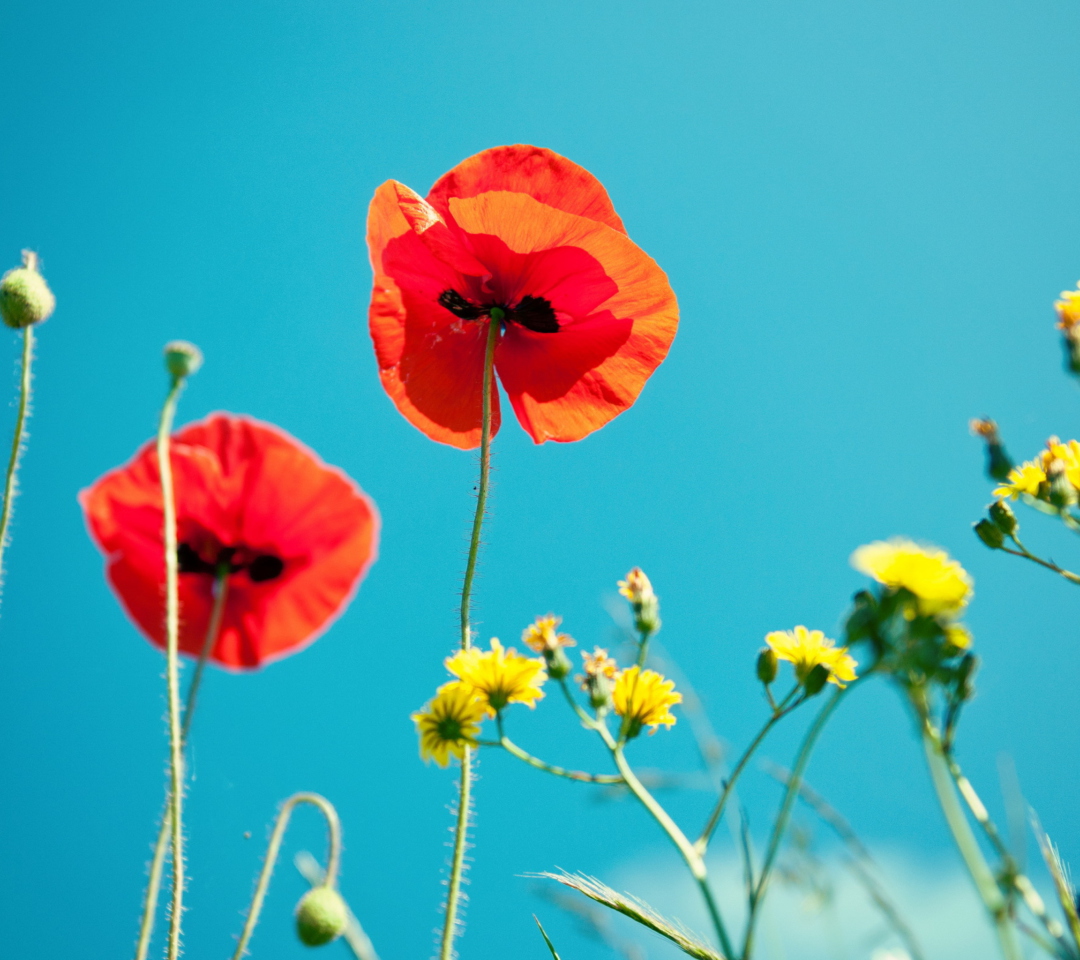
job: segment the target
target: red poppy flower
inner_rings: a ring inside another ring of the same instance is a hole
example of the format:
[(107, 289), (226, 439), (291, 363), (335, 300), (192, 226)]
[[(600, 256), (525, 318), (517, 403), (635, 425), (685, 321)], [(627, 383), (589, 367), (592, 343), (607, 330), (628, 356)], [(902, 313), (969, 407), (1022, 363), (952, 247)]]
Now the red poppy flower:
[[(285, 432), (255, 420), (218, 413), (175, 433), (171, 448), (177, 506), (181, 651), (196, 656), (201, 652), (212, 609), (215, 571), (222, 564), (229, 564), (229, 582), (221, 628), (209, 658), (227, 668), (255, 668), (308, 645), (344, 607), (376, 554), (379, 520), (374, 504), (345, 474), (322, 463), (317, 456)], [(107, 558), (107, 576), (129, 615), (155, 645), (165, 648), (163, 508), (155, 444), (149, 443), (127, 465), (108, 473), (79, 495), (92, 537)]]
[[(521, 145), (493, 148), (468, 159), (440, 178), (425, 199), (392, 179), (378, 188), (369, 210), (368, 241), (375, 277), (369, 318), (382, 384), (402, 414), (430, 438), (464, 449), (476, 447), (480, 439), (485, 342), (493, 308), (502, 325), (494, 359), (497, 373), (520, 423), (535, 442), (580, 440), (629, 407), (669, 350), (678, 323), (677, 301), (662, 269), (629, 239), (601, 183), (586, 170), (549, 150)], [(499, 427), (498, 390), (492, 385), (493, 432)]]

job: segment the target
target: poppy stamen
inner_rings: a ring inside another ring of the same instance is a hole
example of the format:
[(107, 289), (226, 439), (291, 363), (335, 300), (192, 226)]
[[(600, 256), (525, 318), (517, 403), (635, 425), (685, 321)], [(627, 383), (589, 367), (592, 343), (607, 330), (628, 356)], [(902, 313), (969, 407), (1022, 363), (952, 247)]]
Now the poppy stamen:
[(469, 301), (455, 289), (447, 289), (438, 296), (438, 303), (459, 318), (470, 320), (477, 320), (487, 312), (484, 308)]
[(545, 298), (527, 295), (523, 297), (517, 306), (509, 312), (509, 319), (532, 331), (540, 333), (553, 333), (559, 331), (560, 325), (550, 301)]
[(267, 554), (256, 557), (248, 568), (248, 575), (253, 582), (262, 582), (274, 579), (282, 574), (284, 567), (284, 562), (277, 556)]

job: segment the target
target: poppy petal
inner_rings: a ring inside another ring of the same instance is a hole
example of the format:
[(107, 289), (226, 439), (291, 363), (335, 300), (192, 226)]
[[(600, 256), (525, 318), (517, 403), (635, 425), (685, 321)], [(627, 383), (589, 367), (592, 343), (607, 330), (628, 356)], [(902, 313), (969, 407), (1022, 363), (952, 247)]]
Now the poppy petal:
[[(172, 455), (177, 503), (178, 540), (195, 551), (211, 548), (219, 563), (223, 547), (234, 560), (243, 560), (231, 575), (221, 630), (209, 657), (220, 666), (236, 669), (255, 668), (312, 643), (345, 606), (376, 554), (379, 520), (374, 505), (345, 474), (324, 465), (313, 453), (279, 429), (245, 418), (216, 414), (175, 434)], [(107, 557), (108, 576), (126, 611), (155, 645), (164, 647), (164, 561), (162, 547), (162, 505), (156, 452), (151, 442), (126, 466), (110, 472), (79, 496), (93, 537)], [(213, 605), (213, 575), (195, 572), (180, 574), (181, 651), (196, 657), (202, 649)], [(252, 559), (272, 557), (270, 577), (255, 579)]]
[(524, 193), (556, 209), (600, 222), (622, 233), (626, 232), (603, 185), (584, 168), (551, 150), (528, 145), (511, 145), (488, 149), (461, 162), (437, 181), (428, 194), (428, 200), (434, 208), (445, 215), (450, 209), (450, 198), (469, 198), (492, 190)]
[[(446, 290), (464, 291), (484, 282), (489, 268), (475, 259), (465, 246), (457, 244), (440, 218), (430, 222), (424, 201), (392, 180), (378, 189), (369, 212), (368, 239), (376, 277), (368, 317), (382, 384), (402, 415), (430, 438), (465, 450), (480, 445), (483, 368), (487, 323), (461, 319), (439, 304), (439, 297)], [(492, 384), (492, 435), (497, 432), (500, 422), (497, 388)], [(427, 227), (417, 234), (416, 225)]]
[(492, 191), (469, 199), (451, 199), (448, 206), (460, 229), (483, 238), (488, 247), (477, 255), (491, 265), (495, 237), (506, 250), (499, 273), (512, 273), (518, 295), (542, 296), (549, 301), (559, 321), (557, 333), (537, 332), (515, 323), (508, 324), (496, 354), (497, 371), (520, 422), (535, 442), (579, 440), (633, 404), (648, 378), (666, 356), (677, 329), (678, 309), (674, 294), (661, 268), (624, 234), (591, 220), (554, 210), (524, 194)]

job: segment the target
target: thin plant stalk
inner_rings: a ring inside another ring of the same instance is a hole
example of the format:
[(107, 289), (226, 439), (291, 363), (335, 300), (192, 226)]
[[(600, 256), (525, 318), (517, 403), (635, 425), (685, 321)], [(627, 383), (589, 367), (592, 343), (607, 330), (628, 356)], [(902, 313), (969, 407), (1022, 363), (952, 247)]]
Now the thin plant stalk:
[(12, 445), (6, 473), (2, 507), (0, 511), (0, 586), (2, 586), (3, 568), (3, 558), (10, 539), (10, 523), (17, 486), (17, 476), (19, 463), (25, 444), (25, 433), (26, 423), (30, 413), (30, 401), (32, 390), (32, 367), (34, 340), (34, 329), (31, 325), (22, 328), (23, 342), (19, 399)]
[(267, 852), (259, 877), (245, 924), (232, 959), (239, 960), (243, 957), (253, 932), (257, 924), (288, 823), (295, 807), (302, 803), (313, 805), (322, 813), (327, 822), (329, 837), (329, 852), (322, 887), (335, 888), (340, 864), (341, 844), (341, 832), (340, 821), (333, 805), (323, 797), (314, 793), (297, 793), (287, 799), (282, 805), (269, 841)]
[[(471, 598), (487, 501), (490, 473), (491, 422), (491, 395), (493, 384), (495, 348), (497, 344), (502, 316), (493, 308), (489, 319), (483, 371), (480, 459), (480, 471), (476, 505), (462, 590), (460, 612), (460, 645), (463, 650), (469, 649), (472, 643)], [(454, 952), (453, 946), (458, 930), (458, 911), (471, 805), (472, 761), (472, 748), (466, 744), (462, 753), (460, 783), (452, 856), (440, 950), (440, 960), (451, 960)]]
[(1007, 960), (1019, 960), (1021, 954), (1009, 920), (1007, 904), (960, 805), (941, 745), (929, 727), (929, 722), (924, 718), (922, 736), (925, 753), (933, 785), (947, 824), (979, 895), (992, 920), (1003, 955)]
[(770, 837), (760, 875), (749, 901), (749, 908), (741, 960), (751, 960), (756, 924), (771, 875), (807, 765), (816, 742), (831, 715), (850, 687), (837, 689), (816, 717), (803, 739), (775, 822)]
[(724, 782), (720, 796), (706, 824), (694, 845), (699, 854), (704, 856), (712, 836), (720, 822), (722, 815), (736, 783), (754, 753), (774, 726), (803, 702), (803, 697), (790, 706), (788, 704), (800, 688), (796, 686), (774, 710), (772, 714), (739, 759), (730, 775)]
[[(146, 960), (155, 919), (165, 856), (168, 850), (171, 830), (171, 802), (167, 800), (163, 813), (151, 863), (135, 956), (135, 960)], [(183, 714), (181, 736), (185, 746), (190, 732), (198, 692), (206, 662), (219, 633), (228, 590), (227, 568), (218, 572), (215, 582), (215, 596), (206, 637), (189, 687)]]
[(501, 747), (515, 757), (538, 770), (578, 782), (612, 785), (624, 784), (622, 775), (613, 775), (595, 774), (563, 768), (546, 762), (530, 754), (513, 742), (505, 734), (501, 711), (495, 716), (499, 735), (498, 741), (484, 741), (479, 745)]
[(168, 960), (175, 960), (179, 957), (184, 885), (184, 865), (182, 819), (183, 769), (183, 742), (181, 730), (178, 657), (179, 627), (178, 567), (175, 495), (171, 466), (170, 439), (178, 399), (185, 382), (185, 377), (173, 376), (160, 419), (156, 445), (163, 499), (164, 555), (166, 579), (166, 650), (170, 759), (170, 790), (169, 794), (173, 884), (167, 956)]

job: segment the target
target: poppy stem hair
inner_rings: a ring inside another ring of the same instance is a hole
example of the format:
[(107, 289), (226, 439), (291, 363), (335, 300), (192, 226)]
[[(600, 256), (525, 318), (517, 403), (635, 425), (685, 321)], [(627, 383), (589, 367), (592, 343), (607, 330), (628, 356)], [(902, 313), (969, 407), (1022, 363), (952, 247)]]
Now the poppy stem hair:
[(335, 889), (340, 862), (341, 848), (341, 831), (340, 820), (334, 806), (321, 795), (313, 793), (297, 793), (287, 799), (280, 808), (269, 842), (265, 859), (258, 880), (246, 921), (233, 956), (233, 960), (240, 960), (244, 955), (253, 932), (259, 918), (270, 880), (291, 815), (297, 804), (306, 803), (316, 807), (326, 819), (329, 836), (329, 847), (326, 870), (321, 887)]
[(32, 389), (32, 380), (31, 373), (34, 343), (33, 325), (22, 328), (23, 343), (21, 368), (19, 402), (11, 451), (6, 473), (2, 507), (0, 514), (0, 587), (2, 587), (3, 567), (3, 557), (10, 538), (9, 528), (17, 486), (17, 474), (19, 462), (25, 446), (25, 427), (30, 411), (30, 401)]
[(170, 454), (170, 438), (178, 400), (187, 376), (171, 370), (171, 382), (161, 414), (156, 444), (163, 503), (163, 533), (166, 580), (166, 637), (167, 685), (170, 756), (169, 816), (171, 831), (173, 886), (167, 956), (168, 960), (175, 960), (179, 956), (184, 884), (184, 868), (182, 818), (183, 766), (183, 741), (180, 716), (178, 667), (179, 615), (177, 539), (175, 497)]
[[(460, 644), (463, 651), (471, 646), (472, 634), (470, 618), (470, 602), (486, 507), (489, 483), (492, 409), (491, 396), (493, 385), (494, 357), (500, 329), (500, 320), (493, 315), (488, 322), (482, 385), (482, 409), (479, 486), (461, 598), (460, 619), (461, 635)], [(440, 950), (440, 960), (451, 960), (453, 953), (453, 942), (458, 930), (458, 908), (471, 806), (472, 748), (465, 744), (461, 759), (461, 778), (451, 866)]]
[[(171, 800), (167, 800), (163, 814), (150, 868), (137, 945), (135, 960), (146, 960), (155, 919), (165, 856), (170, 844), (171, 824)], [(206, 662), (219, 633), (228, 591), (228, 568), (218, 570), (215, 583), (215, 599), (205, 640), (189, 687), (183, 714), (181, 737), (185, 747), (189, 735), (199, 688)]]

